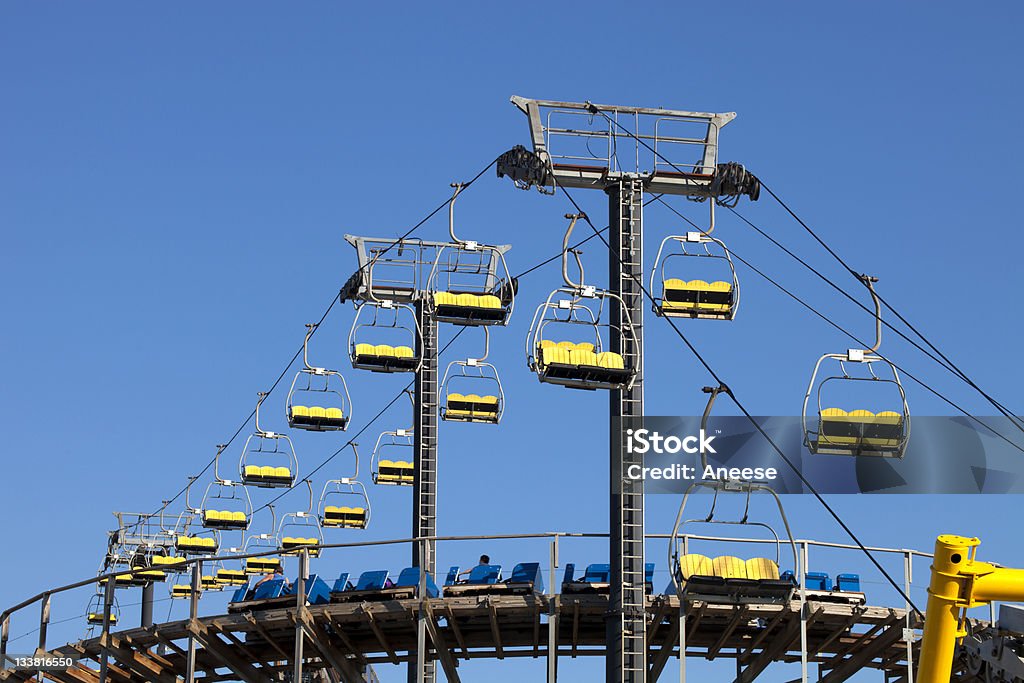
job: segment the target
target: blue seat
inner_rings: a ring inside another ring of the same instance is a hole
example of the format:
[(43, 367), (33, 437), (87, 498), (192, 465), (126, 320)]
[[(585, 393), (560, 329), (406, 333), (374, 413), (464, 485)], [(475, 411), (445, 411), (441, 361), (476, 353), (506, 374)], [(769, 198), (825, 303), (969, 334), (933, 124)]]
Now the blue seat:
[(861, 592), (859, 574), (845, 573), (837, 575), (836, 580), (836, 587), (839, 591), (854, 592)]
[(247, 581), (245, 585), (238, 587), (234, 592), (230, 601), (228, 601), (232, 603), (245, 601), (249, 592), (249, 582)]
[(387, 570), (372, 570), (361, 573), (354, 590), (358, 591), (371, 590), (383, 590), (387, 585), (389, 574)]
[(808, 572), (806, 575), (806, 586), (808, 590), (828, 591), (832, 591), (832, 583), (828, 574), (821, 572)]
[[(311, 574), (304, 583), (304, 590), (307, 602), (310, 604), (325, 604), (330, 602), (330, 589), (326, 583), (315, 574)], [(285, 588), (283, 595), (295, 595), (296, 591), (297, 579), (296, 582)]]
[[(417, 567), (409, 567), (402, 570), (398, 578), (394, 583), (394, 587), (401, 588), (412, 587), (418, 589), (420, 582), (420, 569)], [(429, 572), (426, 575), (426, 582), (427, 596), (431, 598), (437, 598), (440, 594), (439, 590)]]
[(645, 563), (645, 585), (649, 590), (653, 590), (653, 583), (655, 571), (655, 563)]
[(453, 585), (456, 582), (460, 566), (451, 566), (445, 580), (444, 585), (449, 586)]
[(251, 599), (254, 600), (261, 600), (275, 598), (285, 594), (285, 579), (273, 579), (260, 584), (256, 587)]
[(583, 579), (586, 583), (606, 583), (610, 582), (610, 565), (606, 563), (602, 564), (591, 564), (587, 566)]
[(575, 568), (575, 563), (567, 563), (565, 567), (565, 572), (563, 578), (563, 585), (574, 582)]
[(335, 581), (331, 592), (334, 593), (342, 592), (348, 590), (352, 590), (353, 586), (349, 580), (350, 573), (346, 572), (339, 575), (339, 577)]
[(534, 592), (543, 593), (544, 589), (542, 574), (539, 563), (534, 562), (532, 563), (521, 563), (514, 566), (512, 573), (506, 583), (511, 584), (531, 584)]
[(497, 583), (501, 578), (501, 565), (490, 564), (488, 565), (477, 565), (471, 571), (465, 582), (470, 585), (492, 585)]

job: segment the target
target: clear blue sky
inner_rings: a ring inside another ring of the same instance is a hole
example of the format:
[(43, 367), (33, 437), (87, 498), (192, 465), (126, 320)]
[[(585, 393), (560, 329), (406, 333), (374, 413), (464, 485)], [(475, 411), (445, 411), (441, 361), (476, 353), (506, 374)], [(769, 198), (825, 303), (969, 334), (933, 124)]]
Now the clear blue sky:
[[(722, 135), (721, 159), (742, 161), (775, 189), (858, 269), (880, 276), (879, 289), (991, 393), (1019, 412), (1020, 206), (1012, 200), (1022, 183), (1019, 123), (1020, 5), (998, 2), (977, 13), (958, 3), (732, 4), (727, 8), (575, 3), (480, 5), (305, 3), (302, 7), (233, 2), (155, 7), (127, 3), (81, 6), (6, 3), (1, 10), (0, 223), (4, 234), (1, 415), (6, 453), (0, 495), (9, 549), (0, 568), (0, 606), (96, 571), (115, 509), (153, 510), (205, 462), (251, 410), (256, 391), (267, 388), (356, 262), (343, 233), (399, 235), (445, 197), (451, 181), (468, 179), (503, 150), (527, 140), (526, 119), (508, 103), (509, 95), (739, 113)], [(492, 354), (506, 380), (507, 418), (501, 427), (442, 425), (440, 532), (453, 534), (607, 529), (604, 396), (539, 385), (526, 368), (522, 347), (532, 308), (560, 281), (555, 264), (524, 278), (513, 323), (494, 336)], [(686, 323), (685, 331), (755, 414), (796, 414), (815, 358), (850, 343), (742, 267), (743, 307), (735, 323)], [(837, 497), (831, 501), (867, 544), (929, 549), (937, 532), (979, 535), (984, 558), (1020, 567), (1019, 498), (881, 497)], [(520, 192), (488, 174), (458, 202), (460, 231), (475, 240), (513, 243), (509, 265), (516, 273), (558, 252), (567, 202)], [(648, 414), (685, 415), (700, 412), (707, 375), (662, 322), (648, 324)], [(871, 319), (817, 283), (773, 247), (732, 218), (723, 217), (718, 233), (736, 251), (866, 336)], [(967, 387), (890, 335), (882, 349), (977, 415), (993, 412)], [(373, 525), (365, 534), (334, 534), (331, 539), (404, 537), (411, 515), (408, 489), (372, 490)], [(843, 275), (768, 198), (741, 210), (832, 276)], [(348, 370), (359, 429), (407, 380)], [(548, 556), (545, 545), (443, 546), (439, 565), (468, 564), (483, 550), (505, 565)], [(843, 534), (808, 496), (785, 500), (797, 536), (842, 541)], [(317, 361), (343, 368), (351, 306), (338, 306), (315, 339)], [(539, 676), (541, 662), (466, 663), (465, 676), (510, 681)], [(322, 574), (406, 565), (405, 551), (322, 560)], [(302, 467), (308, 470), (342, 443), (337, 435), (300, 434), (294, 438)], [(668, 531), (678, 501), (660, 495), (649, 500), (648, 530)], [(647, 214), (649, 259), (659, 237), (682, 226), (654, 206)], [(907, 392), (916, 415), (950, 413), (949, 407), (911, 383)], [(402, 401), (360, 440), (367, 454), (378, 431), (408, 423), (408, 405)], [(592, 680), (600, 664), (579, 660), (563, 663), (564, 680)], [(600, 543), (563, 552), (564, 561), (605, 561)], [(83, 613), (87, 594), (55, 603), (55, 620)], [(864, 569), (871, 602), (895, 604), (893, 595)], [(269, 398), (267, 427), (282, 428), (284, 393)], [(849, 554), (821, 563), (832, 573), (864, 565)], [(729, 676), (731, 663), (691, 664), (714, 680)], [(603, 215), (604, 196), (575, 193), (591, 215)], [(77, 620), (52, 629), (54, 640), (82, 634)], [(583, 254), (598, 274), (605, 254), (593, 242)], [(416, 235), (442, 239), (446, 229), (441, 216)], [(649, 548), (665, 578), (664, 542)], [(15, 636), (31, 628), (35, 613), (12, 627)], [(790, 680), (793, 669), (778, 669), (767, 680)], [(278, 509), (304, 505), (297, 492)], [(460, 339), (458, 357), (474, 349)], [(405, 680), (385, 667), (385, 680)]]

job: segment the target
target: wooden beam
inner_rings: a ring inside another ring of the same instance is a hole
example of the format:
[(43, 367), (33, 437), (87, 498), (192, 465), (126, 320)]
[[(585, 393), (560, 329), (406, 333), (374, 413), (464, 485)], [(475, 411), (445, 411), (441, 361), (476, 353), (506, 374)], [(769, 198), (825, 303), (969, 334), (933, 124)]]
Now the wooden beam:
[(365, 665), (367, 661), (365, 655), (360, 651), (355, 646), (345, 633), (343, 625), (338, 622), (329, 614), (325, 612), (323, 615), (328, 624), (330, 625), (335, 636), (340, 640), (342, 644), (355, 658), (360, 665)]
[(462, 652), (465, 659), (469, 660), (469, 654), (463, 636), (453, 612), (451, 605), (447, 603), (446, 608), (446, 616), (448, 624), (451, 629)]
[(790, 645), (800, 632), (800, 620), (793, 620), (776, 639), (775, 639), (756, 656), (750, 662), (739, 674), (735, 679), (736, 683), (750, 683), (756, 679), (772, 661), (776, 660), (781, 654), (789, 650)]
[(389, 643), (376, 621), (372, 612), (372, 608), (369, 604), (364, 602), (361, 606), (361, 611), (366, 617), (372, 630), (381, 646), (388, 655), (392, 663), (398, 664), (400, 660), (394, 650)]
[(247, 612), (243, 615), (249, 623), (254, 626), (257, 632), (281, 657), (285, 661), (290, 661), (293, 655), (286, 652), (276, 643), (277, 639), (273, 637), (269, 633), (254, 617), (251, 612)]
[(177, 677), (172, 671), (168, 671), (165, 665), (148, 656), (148, 650), (133, 648), (130, 643), (125, 643), (115, 636), (111, 636), (107, 650), (118, 661), (127, 669), (134, 672), (142, 677), (150, 683), (177, 683)]
[(504, 651), (497, 616), (496, 608), (493, 601), (488, 600), (487, 604), (490, 622), (490, 627), (496, 654), (498, 659), (504, 659)]
[(745, 618), (749, 608), (745, 605), (736, 607), (728, 624), (718, 639), (708, 651), (706, 657), (712, 661), (717, 654), (727, 641), (741, 621)]
[(344, 683), (362, 683), (364, 679), (355, 666), (344, 653), (339, 651), (331, 642), (330, 635), (322, 626), (315, 623), (310, 616), (308, 609), (302, 608), (297, 618), (292, 612), (293, 620), (301, 624), (302, 628), (320, 654), (341, 677)]
[(781, 609), (775, 616), (748, 646), (744, 653), (739, 656), (740, 662), (744, 662), (750, 659), (753, 655), (753, 650), (757, 649), (763, 641), (788, 614), (793, 614), (787, 610)]
[[(671, 622), (664, 639), (662, 641), (660, 649), (652, 656), (648, 655), (651, 661), (650, 670), (648, 678), (649, 683), (656, 683), (672, 655), (677, 640), (680, 632), (680, 626), (685, 618), (680, 618)], [(685, 651), (679, 655), (685, 659)]]
[(187, 630), (202, 644), (204, 649), (242, 680), (248, 683), (263, 683), (269, 681), (269, 677), (260, 672), (249, 663), (239, 659), (225, 643), (215, 634), (210, 633), (209, 628), (195, 619), (187, 625)]
[(426, 626), (427, 632), (433, 644), (446, 676), (448, 683), (462, 683), (457, 670), (457, 663), (453, 657), (441, 631), (437, 624), (435, 616), (430, 608), (429, 603), (425, 603), (426, 607)]
[(851, 656), (832, 667), (829, 673), (820, 679), (821, 683), (832, 683), (845, 680), (854, 672), (864, 667), (864, 665), (872, 660), (883, 650), (902, 636), (903, 622), (897, 617), (896, 622), (889, 625), (886, 630), (863, 647), (857, 648)]

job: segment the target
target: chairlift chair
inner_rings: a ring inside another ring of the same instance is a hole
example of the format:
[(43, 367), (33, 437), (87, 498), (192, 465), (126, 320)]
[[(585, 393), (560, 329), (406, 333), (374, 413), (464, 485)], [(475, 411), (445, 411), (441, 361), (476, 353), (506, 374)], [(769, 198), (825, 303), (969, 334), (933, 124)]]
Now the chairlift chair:
[[(87, 623), (92, 626), (99, 625), (103, 625), (104, 621), (105, 605), (105, 595), (103, 591), (99, 591), (91, 597), (86, 610)], [(120, 608), (115, 595), (111, 605), (109, 623), (112, 626), (116, 625), (120, 618)]]
[[(788, 541), (794, 567), (798, 566), (796, 544), (779, 495), (770, 486), (742, 480), (721, 480), (709, 481), (698, 480), (691, 483), (683, 496), (675, 521), (669, 544), (669, 563), (671, 577), (677, 593), (682, 601), (685, 595), (704, 599), (746, 602), (785, 602), (791, 598), (796, 584), (784, 577), (780, 570), (782, 545)], [(775, 559), (756, 557), (745, 560), (729, 555), (723, 555), (712, 558), (689, 552), (687, 536), (681, 534), (681, 528), (695, 524), (707, 524), (754, 527), (766, 530), (771, 534), (775, 548)], [(783, 541), (769, 523), (749, 519), (751, 495), (759, 492), (770, 494), (775, 501), (787, 538)], [(744, 512), (739, 519), (715, 518), (719, 494), (737, 493), (745, 496)], [(705, 517), (686, 519), (685, 512), (690, 496), (701, 489), (712, 491), (713, 497), (709, 512)], [(715, 388), (705, 387), (703, 391), (710, 395), (701, 422), (701, 429), (706, 432), (708, 419), (717, 395), (729, 392), (723, 384)], [(708, 467), (707, 453), (700, 450), (700, 466), (702, 471)]]
[(191, 531), (191, 522), (194, 517), (203, 518), (202, 509), (191, 504), (191, 488), (197, 478), (191, 476), (185, 492), (185, 508), (179, 516), (174, 528), (175, 536), (174, 547), (177, 552), (185, 556), (208, 555), (215, 555), (220, 546), (220, 533), (217, 529), (202, 528), (197, 531)]
[(310, 557), (318, 557), (324, 541), (319, 518), (314, 508), (313, 502), (312, 483), (308, 478), (305, 482), (309, 490), (309, 504), (306, 510), (289, 513), (282, 516), (278, 529), (277, 538), (279, 548), (287, 554), (295, 555), (305, 548)]
[(286, 415), (290, 427), (310, 431), (345, 431), (351, 419), (352, 405), (346, 381), (340, 372), (310, 365), (308, 357), (308, 343), (318, 325), (306, 324), (307, 330), (303, 348), (304, 367), (296, 373), (287, 396)]
[(252, 504), (246, 486), (239, 482), (217, 478), (207, 486), (200, 508), (196, 511), (200, 514), (203, 528), (221, 531), (243, 531), (248, 528), (252, 513)]
[[(285, 434), (262, 429), (260, 422), (260, 408), (268, 393), (258, 391), (258, 400), (254, 417), (255, 431), (246, 438), (239, 464), (240, 481), (243, 485), (261, 488), (287, 488), (293, 486), (298, 467), (296, 454), (290, 438)], [(219, 479), (220, 475), (215, 462), (215, 477)]]
[(471, 422), (490, 424), (498, 424), (504, 411), (504, 393), (497, 369), (493, 364), (486, 362), (489, 351), (489, 330), (485, 328), (485, 353), (479, 358), (452, 361), (447, 367), (441, 383), (441, 419), (446, 421)]
[[(365, 529), (368, 525), (370, 517), (370, 505), (368, 496), (364, 485), (357, 480), (346, 477), (327, 481), (322, 492), (318, 506), (320, 525), (325, 528), (336, 528)], [(352, 505), (342, 504), (343, 501)], [(330, 505), (328, 501), (335, 503)]]
[[(386, 485), (412, 486), (414, 474), (414, 447), (413, 430), (409, 428), (382, 432), (377, 439), (371, 458), (371, 478), (375, 484)], [(400, 459), (404, 453), (408, 453), (408, 460)]]
[[(277, 523), (273, 505), (268, 505), (272, 518), (269, 532), (246, 534), (243, 541), (242, 554), (265, 552), (279, 549), (279, 544), (277, 540)], [(260, 557), (249, 557), (244, 560), (244, 570), (246, 574), (251, 576), (281, 573), (283, 569), (282, 558), (272, 555), (267, 555)]]
[[(403, 372), (414, 372), (418, 370), (421, 360), (418, 356), (418, 348), (421, 335), (414, 309), (410, 305), (389, 300), (360, 302), (357, 306), (356, 314), (349, 336), (350, 359), (354, 368), (386, 373)], [(406, 342), (395, 346), (384, 343), (369, 343), (379, 340), (382, 330), (387, 330), (392, 340)], [(402, 323), (402, 316), (411, 319), (412, 323)]]
[(454, 193), (449, 203), (449, 232), (453, 243), (438, 248), (428, 280), (429, 291), (434, 308), (434, 316), (438, 321), (467, 326), (506, 325), (514, 307), (516, 285), (509, 273), (504, 254), (508, 247), (492, 246), (458, 238), (454, 229), (454, 202), (465, 185), (453, 183)]
[[(638, 373), (633, 358), (626, 359), (617, 352), (603, 350), (602, 333), (610, 335), (613, 329), (627, 341), (626, 347), (636, 349), (639, 345), (627, 308), (621, 298), (611, 292), (584, 284), (583, 268), (578, 251), (569, 249), (569, 239), (576, 221), (584, 214), (566, 214), (571, 221), (563, 239), (562, 272), (566, 285), (553, 291), (545, 302), (537, 308), (527, 338), (526, 354), (529, 368), (537, 373), (539, 381), (580, 389), (629, 389)], [(609, 313), (607, 303), (617, 301), (625, 319), (624, 324), (617, 326), (600, 321)], [(568, 257), (572, 252), (580, 272), (580, 282), (573, 281), (568, 274)], [(571, 334), (583, 341), (555, 339)]]
[[(877, 353), (881, 343), (881, 305), (873, 286), (878, 278), (862, 275), (861, 279), (870, 292), (875, 305), (876, 337), (874, 345), (869, 349), (850, 349), (845, 353), (824, 354), (816, 363), (803, 401), (802, 420), (804, 443), (812, 454), (857, 455), (903, 458), (910, 437), (910, 413), (904, 388), (895, 365)], [(834, 407), (845, 393), (858, 386), (870, 387), (872, 395), (887, 395), (892, 404), (881, 410), (856, 409), (852, 410)], [(812, 393), (816, 401), (816, 412), (810, 405)], [(859, 375), (854, 368), (862, 370)]]
[[(714, 226), (714, 201), (710, 201), (712, 223), (706, 231), (690, 231), (683, 235), (670, 235), (661, 242), (652, 272), (649, 291), (654, 293), (653, 310), (659, 316), (727, 320), (733, 320), (739, 307), (740, 291), (736, 270), (729, 250), (722, 241), (711, 236)], [(704, 280), (705, 272), (719, 273), (727, 279)]]
[(370, 514), (370, 505), (365, 486), (357, 480), (359, 473), (359, 463), (358, 444), (350, 442), (354, 455), (355, 468), (351, 476), (337, 478), (326, 482), (316, 507), (318, 519), (322, 528), (344, 528), (363, 529), (368, 525)]

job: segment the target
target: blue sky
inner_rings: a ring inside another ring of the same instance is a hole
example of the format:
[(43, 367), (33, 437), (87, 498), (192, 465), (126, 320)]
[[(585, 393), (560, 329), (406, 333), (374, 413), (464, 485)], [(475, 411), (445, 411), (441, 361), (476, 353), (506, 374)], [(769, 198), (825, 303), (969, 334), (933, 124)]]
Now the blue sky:
[[(252, 408), (256, 391), (267, 388), (355, 265), (343, 233), (399, 235), (502, 151), (527, 140), (526, 119), (508, 103), (509, 95), (739, 113), (722, 134), (720, 159), (742, 161), (773, 188), (857, 269), (878, 275), (880, 291), (989, 392), (1020, 412), (1016, 293), (1021, 291), (1019, 205), (1010, 201), (1022, 180), (1017, 122), (1018, 4), (996, 3), (980, 14), (951, 3), (732, 4), (727, 15), (665, 3), (628, 11), (610, 3), (566, 3), (543, 6), (305, 4), (297, 9), (262, 3), (70, 6), (11, 3), (0, 9), (0, 61), (5, 104), (0, 110), (0, 223), (4, 236), (1, 412), (7, 455), (0, 499), (12, 550), (0, 569), (0, 603), (6, 606), (47, 587), (91, 574), (100, 560), (113, 509), (152, 510), (200, 469)], [(509, 406), (502, 427), (442, 425), (440, 532), (454, 534), (607, 530), (604, 396), (539, 385), (526, 368), (522, 348), (531, 311), (560, 281), (555, 264), (524, 278), (513, 322), (493, 337), (492, 358), (500, 366)], [(690, 322), (683, 329), (754, 414), (796, 414), (815, 358), (850, 343), (742, 266), (743, 308), (734, 323)], [(1014, 530), (1018, 497), (836, 497), (831, 502), (867, 544), (928, 550), (938, 532), (980, 535), (982, 556), (1011, 566), (1024, 563)], [(458, 201), (460, 233), (481, 241), (512, 243), (509, 266), (516, 273), (559, 251), (567, 201), (523, 193), (488, 173)], [(663, 323), (649, 318), (647, 412), (683, 416), (701, 411), (707, 375)], [(745, 258), (809, 299), (837, 322), (869, 336), (872, 321), (731, 216), (723, 216), (717, 234)], [(976, 415), (993, 413), (970, 389), (890, 334), (883, 351)], [(740, 210), (831, 276), (844, 275), (769, 198)], [(372, 490), (373, 526), (358, 539), (403, 537), (411, 516), (408, 490)], [(359, 429), (407, 380), (347, 370)], [(442, 547), (440, 565), (471, 563), (483, 549), (505, 564), (547, 557), (546, 545), (495, 544)], [(785, 502), (797, 536), (842, 541), (843, 534), (810, 497), (790, 497)], [(336, 306), (314, 341), (317, 361), (343, 369), (351, 306)], [(404, 550), (322, 560), (324, 573), (406, 564)], [(294, 438), (301, 466), (308, 470), (341, 445), (338, 435), (301, 434)], [(507, 681), (537, 674), (539, 662), (467, 663), (465, 671)], [(647, 256), (680, 221), (652, 206), (647, 215)], [(678, 502), (659, 495), (649, 500), (648, 529), (668, 531)], [(404, 400), (359, 439), (366, 455), (379, 432), (409, 422)], [(907, 392), (915, 415), (948, 414), (948, 407), (911, 382)], [(55, 604), (55, 620), (83, 613), (87, 594)], [(268, 398), (268, 428), (284, 427), (282, 390)], [(594, 217), (604, 214), (604, 196), (576, 191), (575, 197)], [(570, 681), (599, 670), (598, 663), (578, 660), (562, 667)], [(565, 561), (604, 561), (604, 548), (591, 542)], [(592, 241), (583, 252), (592, 273), (604, 273), (602, 248)], [(434, 240), (446, 236), (443, 214), (416, 234)], [(864, 564), (852, 554), (828, 560), (833, 573)], [(730, 663), (693, 663), (694, 670), (728, 677)], [(81, 635), (79, 621), (53, 628), (54, 640)], [(873, 603), (894, 601), (882, 584), (868, 584)], [(470, 354), (476, 344), (458, 341), (449, 359)], [(664, 543), (649, 548), (665, 577)], [(294, 493), (278, 509), (303, 507), (302, 493)], [(31, 616), (12, 627), (13, 636), (32, 628)], [(792, 670), (781, 669), (767, 680), (792, 679)]]

